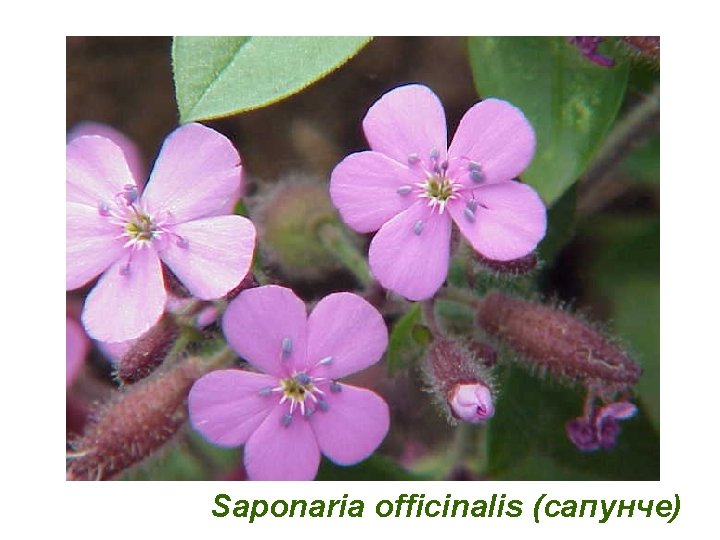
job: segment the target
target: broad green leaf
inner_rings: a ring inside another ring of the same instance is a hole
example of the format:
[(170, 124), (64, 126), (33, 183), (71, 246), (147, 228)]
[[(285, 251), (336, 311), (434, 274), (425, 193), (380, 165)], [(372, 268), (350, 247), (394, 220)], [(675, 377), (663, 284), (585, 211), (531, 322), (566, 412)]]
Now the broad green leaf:
[(496, 405), (496, 414), (488, 426), (488, 445), (489, 457), (487, 474), (493, 479), (534, 480), (598, 480), (602, 479), (625, 480), (659, 480), (659, 436), (648, 417), (645, 407), (641, 403), (639, 413), (633, 418), (622, 422), (617, 446), (609, 452), (600, 451), (587, 453), (580, 451), (567, 439), (564, 422), (580, 415), (584, 396), (580, 391), (563, 388), (547, 379), (539, 379), (529, 376), (520, 366), (507, 367), (501, 378), (501, 393)]
[(425, 348), (415, 341), (413, 334), (415, 325), (419, 324), (422, 320), (421, 307), (421, 303), (414, 303), (406, 313), (401, 316), (394, 325), (391, 332), (389, 340), (389, 344), (386, 356), (388, 372), (392, 375), (405, 368), (418, 359), (422, 354)]
[(548, 205), (558, 199), (580, 176), (599, 147), (617, 115), (626, 89), (629, 69), (627, 63), (618, 63), (614, 68), (604, 68), (589, 61), (563, 38), (533, 37), (474, 37), (469, 40), (470, 61), (476, 88), (481, 97), (496, 97), (508, 100), (523, 111), (535, 129), (537, 138), (536, 154), (529, 168), (522, 176), (523, 180), (535, 187)]
[(176, 95), (181, 123), (227, 116), (269, 105), (298, 92), (343, 64), (369, 42), (369, 37), (280, 37), (276, 36), (254, 37), (174, 37), (172, 52)]

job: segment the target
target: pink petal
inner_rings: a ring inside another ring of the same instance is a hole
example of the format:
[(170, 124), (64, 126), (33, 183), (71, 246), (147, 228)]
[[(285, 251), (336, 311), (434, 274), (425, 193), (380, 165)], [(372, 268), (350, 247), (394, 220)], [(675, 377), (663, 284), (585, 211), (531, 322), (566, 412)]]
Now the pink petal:
[(305, 365), (307, 326), (305, 304), (288, 288), (270, 285), (244, 291), (227, 306), (222, 322), (223, 330), (229, 344), (236, 352), (260, 371), (280, 377), (291, 376), (296, 365)]
[(318, 303), (308, 318), (308, 333), (307, 360), (312, 376), (336, 379), (361, 370), (379, 361), (388, 344), (388, 335), (387, 328), (382, 317), (374, 307), (357, 295), (345, 292), (328, 295)]
[(386, 222), (410, 206), (416, 197), (402, 189), (414, 188), (416, 182), (422, 180), (417, 171), (412, 171), (406, 166), (377, 152), (366, 151), (349, 155), (331, 173), (330, 192), (333, 203), (340, 213), (344, 222), (357, 231), (363, 233), (376, 231)]
[(473, 191), (477, 204), (473, 220), (468, 219), (466, 202), (460, 199), (452, 200), (448, 206), (449, 211), (464, 237), (470, 242), (474, 249), (486, 258), (499, 261), (506, 261), (520, 258), (533, 251), (545, 235), (546, 227), (546, 210), (544, 204), (538, 195), (530, 186), (514, 181), (509, 181), (481, 186)]
[(240, 283), (248, 273), (252, 260), (255, 243), (255, 228), (248, 219), (235, 215), (226, 215), (196, 220), (174, 226), (170, 229), (180, 237), (170, 238), (160, 253), (161, 258), (194, 296), (206, 300), (216, 299), (226, 294)]
[(399, 87), (385, 94), (370, 108), (363, 121), (363, 129), (372, 150), (382, 153), (404, 164), (408, 164), (410, 155), (419, 157), (426, 168), (432, 169), (430, 156), (433, 151), (437, 153), (439, 161), (445, 159), (447, 147), (447, 127), (443, 107), (437, 96), (428, 87), (414, 84)]
[(81, 367), (89, 348), (89, 341), (78, 322), (70, 318), (66, 318), (66, 386), (69, 386), (77, 374)]
[(127, 341), (110, 343), (106, 342), (97, 342), (98, 347), (108, 360), (113, 363), (118, 362), (130, 349), (137, 341), (133, 339)]
[(100, 216), (97, 209), (83, 204), (67, 203), (66, 208), (66, 289), (71, 290), (82, 286), (99, 275), (122, 256), (125, 251), (123, 247), (124, 243), (123, 239), (115, 238), (122, 233), (121, 227), (109, 223), (108, 218)]
[(249, 478), (253, 480), (312, 480), (316, 475), (320, 461), (320, 452), (312, 429), (308, 420), (296, 413), (289, 425), (284, 426), (282, 420), (288, 409), (286, 406), (276, 406), (260, 426), (250, 437), (244, 449), (244, 462)]
[(230, 447), (243, 445), (278, 403), (277, 395), (260, 395), (261, 390), (276, 387), (278, 383), (277, 379), (266, 375), (233, 369), (213, 371), (196, 381), (190, 391), (188, 398), (188, 409), (192, 426), (209, 441), (218, 445)]
[(320, 449), (329, 458), (340, 465), (351, 465), (364, 459), (374, 452), (383, 440), (389, 430), (389, 410), (385, 401), (372, 391), (347, 385), (340, 384), (341, 392), (326, 392), (327, 411), (317, 410), (310, 418)]
[(108, 125), (96, 122), (89, 121), (85, 121), (76, 125), (67, 135), (67, 140), (70, 141), (82, 136), (93, 135), (98, 135), (110, 140), (116, 144), (122, 150), (130, 170), (138, 185), (143, 185), (146, 178), (146, 170), (139, 147), (128, 137), (121, 132)]
[(108, 342), (126, 341), (140, 336), (153, 326), (163, 313), (167, 296), (164, 286), (160, 262), (156, 253), (152, 248), (132, 250), (129, 272), (121, 271), (128, 262), (127, 256), (119, 260), (105, 272), (95, 287), (87, 297), (82, 317), (83, 325), (90, 336), (98, 340)]
[(620, 420), (631, 418), (635, 415), (638, 409), (634, 404), (627, 402), (616, 402), (602, 407), (598, 412), (596, 423), (598, 427), (603, 419), (609, 417)]
[[(418, 201), (412, 206), (385, 224), (374, 237), (369, 247), (369, 262), (372, 273), (384, 288), (394, 291), (411, 300), (420, 300), (430, 298), (438, 290), (445, 280), (448, 271), (451, 224), (451, 219), (447, 213), (440, 215), (430, 210), (424, 201)], [(421, 228), (420, 234), (415, 233)]]
[(67, 202), (83, 203), (97, 209), (99, 203), (114, 201), (115, 195), (123, 191), (123, 186), (136, 183), (129, 168), (122, 149), (110, 140), (99, 136), (84, 136), (72, 140), (66, 147), (66, 198)]
[(171, 223), (181, 223), (191, 220), (224, 214), (239, 197), (242, 178), (241, 158), (231, 142), (221, 134), (200, 124), (193, 123), (180, 127), (167, 137), (163, 145), (143, 195), (142, 200), (155, 215), (169, 213)]
[(533, 128), (521, 111), (509, 103), (498, 99), (491, 98), (482, 101), (468, 110), (461, 120), (448, 152), (450, 159), (449, 175), (467, 185), (476, 185), (469, 176), (468, 165), (471, 160), (477, 163), (482, 167), (485, 183), (491, 183), (513, 179), (526, 169), (532, 159), (535, 149), (535, 136)]

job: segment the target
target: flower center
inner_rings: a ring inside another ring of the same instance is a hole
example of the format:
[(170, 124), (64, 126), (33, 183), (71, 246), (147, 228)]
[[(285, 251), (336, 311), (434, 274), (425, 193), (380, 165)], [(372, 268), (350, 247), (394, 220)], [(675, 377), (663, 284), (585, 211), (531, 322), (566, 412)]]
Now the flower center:
[(456, 184), (451, 178), (445, 177), (444, 173), (440, 175), (433, 175), (429, 177), (423, 182), (417, 184), (422, 190), (419, 195), (420, 198), (427, 198), (429, 208), (437, 208), (441, 215), (444, 211), (448, 201), (456, 198), (457, 189)]
[(300, 373), (291, 377), (281, 380), (280, 383), (284, 398), (289, 399), (293, 403), (302, 403), (309, 396), (313, 396), (313, 391), (317, 389), (313, 383), (313, 379), (304, 373)]
[(155, 224), (150, 216), (134, 208), (134, 213), (130, 215), (125, 227), (125, 233), (129, 239), (129, 243), (133, 245), (142, 243), (149, 244), (161, 231)]
[(439, 202), (444, 202), (450, 199), (454, 192), (454, 182), (448, 178), (432, 177), (425, 182), (425, 196), (429, 198), (435, 199)]
[[(257, 394), (262, 397), (280, 394), (279, 405), (289, 402), (288, 411), (281, 417), (281, 423), (285, 428), (291, 424), (295, 410), (299, 410), (301, 416), (308, 420), (316, 411), (327, 412), (330, 407), (325, 399), (325, 391), (319, 388), (319, 384), (323, 384), (325, 389), (333, 393), (341, 392), (342, 388), (336, 381), (317, 377), (313, 377), (304, 372), (298, 372), (289, 377), (279, 380), (279, 385), (275, 387), (263, 387)], [(323, 359), (320, 363), (330, 363)]]
[[(116, 194), (113, 201), (100, 201), (97, 206), (99, 215), (120, 228), (119, 238), (126, 239), (124, 247), (129, 248), (142, 248), (151, 245), (162, 238), (173, 241), (179, 247), (185, 249), (189, 247), (188, 239), (177, 234), (167, 225), (170, 215), (169, 211), (158, 215), (151, 215), (139, 199), (137, 185), (125, 185), (123, 190)], [(163, 244), (160, 248), (164, 248), (166, 244)]]

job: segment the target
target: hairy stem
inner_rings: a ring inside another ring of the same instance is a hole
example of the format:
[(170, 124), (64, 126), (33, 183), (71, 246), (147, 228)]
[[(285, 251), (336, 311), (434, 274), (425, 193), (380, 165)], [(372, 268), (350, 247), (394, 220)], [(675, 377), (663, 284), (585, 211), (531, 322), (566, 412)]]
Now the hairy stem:
[(656, 85), (651, 94), (645, 97), (618, 122), (608, 136), (596, 159), (579, 181), (578, 206), (578, 211), (583, 214), (588, 214), (604, 205), (608, 199), (618, 195), (618, 189), (608, 174), (635, 148), (641, 144), (649, 137), (658, 131), (660, 116), (660, 85)]
[(373, 282), (368, 265), (364, 257), (339, 225), (335, 223), (328, 222), (323, 224), (318, 227), (317, 232), (318, 237), (322, 245), (344, 265), (347, 269), (351, 271), (361, 284), (365, 287), (369, 287)]

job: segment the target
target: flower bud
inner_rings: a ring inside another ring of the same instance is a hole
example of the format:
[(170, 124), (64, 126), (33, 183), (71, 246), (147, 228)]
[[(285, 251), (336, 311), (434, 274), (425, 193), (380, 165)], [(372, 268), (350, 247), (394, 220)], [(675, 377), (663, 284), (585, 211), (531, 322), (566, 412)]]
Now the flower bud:
[(253, 216), (258, 227), (264, 251), (270, 261), (276, 263), (286, 275), (304, 279), (316, 279), (333, 270), (338, 269), (337, 258), (318, 242), (317, 229), (322, 223), (336, 220), (336, 213), (330, 201), (326, 185), (307, 178), (281, 180), (273, 191), (266, 196)]
[[(240, 282), (240, 284), (229, 292), (227, 294), (225, 298), (230, 301), (237, 297), (241, 292), (247, 289), (258, 287), (259, 283), (253, 273), (249, 272), (245, 278)], [(199, 319), (197, 324), (201, 327), (206, 326)]]
[(638, 55), (644, 60), (657, 66), (660, 58), (660, 36), (627, 36), (621, 38), (622, 42), (634, 53)]
[(494, 407), (491, 393), (489, 388), (483, 384), (476, 383), (474, 384), (455, 384), (449, 393), (448, 401), (452, 414), (457, 419), (471, 423), (481, 423), (491, 418), (494, 414)]
[(436, 338), (430, 346), (425, 360), (424, 373), (431, 390), (441, 408), (447, 412), (449, 418), (477, 424), (486, 421), (494, 415), (492, 380), (491, 374), (471, 351), (457, 342), (444, 338)]
[(166, 371), (157, 372), (152, 376), (121, 391), (108, 403), (100, 407), (95, 416), (88, 424), (82, 437), (73, 443), (74, 456), (67, 469), (67, 480), (96, 480), (109, 479), (152, 454), (170, 440), (185, 421), (187, 415), (184, 402), (191, 386), (203, 373), (204, 369), (192, 358)]
[(533, 367), (542, 368), (558, 378), (581, 383), (590, 388), (594, 388), (607, 395), (627, 389), (637, 382), (642, 372), (641, 368), (624, 350), (586, 322), (564, 311), (532, 302), (513, 298), (493, 290), (478, 305), (477, 322), (490, 335), (509, 346), (522, 355), (524, 360)]
[(123, 384), (131, 384), (146, 377), (162, 364), (178, 337), (180, 330), (173, 317), (165, 314), (157, 324), (140, 337), (120, 359), (117, 365), (117, 377)]

